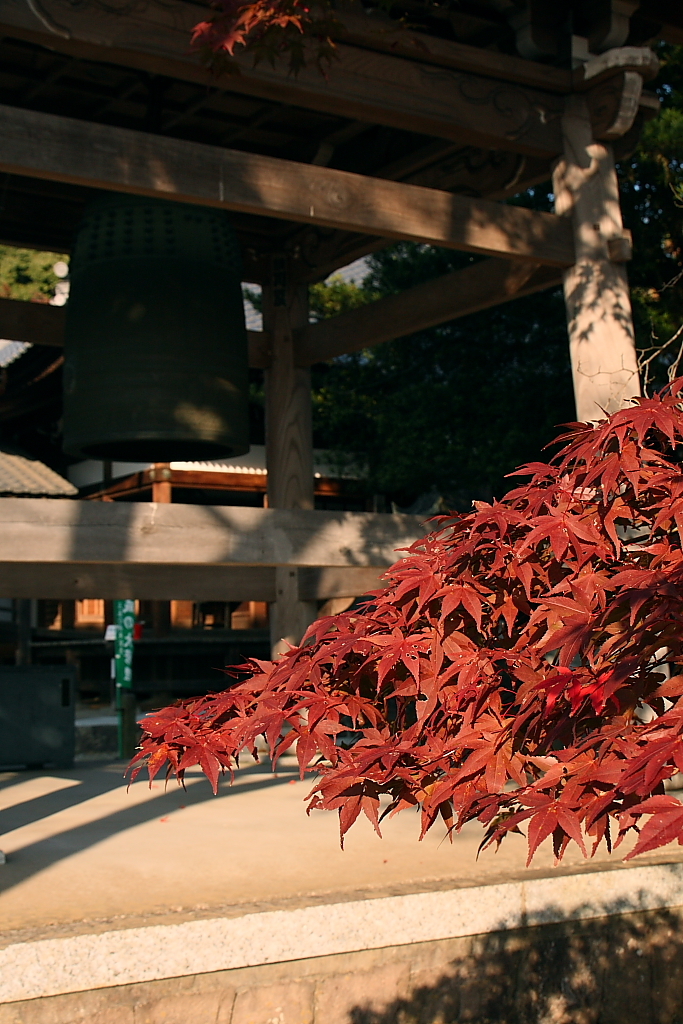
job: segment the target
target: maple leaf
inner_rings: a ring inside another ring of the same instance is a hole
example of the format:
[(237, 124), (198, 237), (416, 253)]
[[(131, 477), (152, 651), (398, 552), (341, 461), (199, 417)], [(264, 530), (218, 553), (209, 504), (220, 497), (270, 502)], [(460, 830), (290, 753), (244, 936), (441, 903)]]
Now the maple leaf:
[(624, 859), (629, 860), (641, 854), (658, 848), (674, 840), (683, 841), (683, 805), (673, 797), (667, 796), (654, 796), (635, 806), (629, 808), (628, 813), (629, 817), (633, 818), (637, 815), (652, 815), (641, 829), (638, 841), (632, 851), (628, 853)]
[[(386, 814), (420, 806), (422, 833), (443, 820), (448, 834), (477, 818), (486, 830), (483, 845), (497, 843), (526, 824), (530, 861), (542, 842), (550, 837), (558, 861), (572, 842), (585, 854), (589, 835), (593, 854), (604, 841), (609, 850), (633, 830), (641, 830), (631, 857), (683, 838), (683, 806), (662, 791), (664, 781), (683, 767), (683, 470), (670, 451), (683, 445), (683, 380), (596, 425), (569, 425), (556, 459), (521, 470), (532, 478), (500, 501), (476, 503), (471, 513), (436, 517), (433, 532), (415, 543), (361, 608), (314, 622), (302, 642), (274, 663), (252, 661), (240, 668), (240, 679), (222, 693), (189, 699), (144, 718), (142, 745), (130, 765), (133, 778), (146, 766), (151, 780), (164, 768), (181, 782), (186, 769), (198, 763), (213, 785), (265, 736), (274, 761), (296, 741), (300, 772), (318, 772), (307, 810), (335, 810), (340, 816), (340, 839), (363, 813), (379, 832), (379, 799), (387, 796)], [(291, 29), (305, 10), (266, 0), (259, 17), (281, 16)], [(256, 14), (231, 9), (233, 49)], [(674, 669), (669, 680), (662, 679), (665, 662)], [(656, 717), (642, 722), (644, 710)]]

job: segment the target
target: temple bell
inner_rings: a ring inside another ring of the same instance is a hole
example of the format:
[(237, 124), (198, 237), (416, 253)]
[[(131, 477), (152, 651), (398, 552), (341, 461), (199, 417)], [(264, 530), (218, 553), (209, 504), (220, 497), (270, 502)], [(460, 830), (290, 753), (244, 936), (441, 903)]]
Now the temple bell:
[(223, 211), (146, 198), (115, 194), (92, 202), (83, 216), (70, 265), (71, 290), (66, 310), (64, 390), (64, 449), (71, 454), (107, 460), (146, 462), (217, 459), (248, 452), (248, 352), (241, 287), (241, 261), (237, 238)]

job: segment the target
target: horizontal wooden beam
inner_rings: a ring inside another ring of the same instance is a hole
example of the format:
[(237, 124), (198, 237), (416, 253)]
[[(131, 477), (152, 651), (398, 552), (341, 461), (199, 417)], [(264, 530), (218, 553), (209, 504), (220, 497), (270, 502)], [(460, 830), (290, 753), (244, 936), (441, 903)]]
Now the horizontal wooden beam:
[[(527, 295), (561, 284), (563, 274), (555, 268), (492, 258), (434, 280), (422, 283), (397, 295), (387, 297), (332, 318), (308, 325), (297, 333), (295, 346), (297, 364), (303, 366), (325, 361), (345, 353), (361, 350)], [(0, 298), (0, 337), (57, 347), (63, 346), (65, 308)], [(249, 365), (254, 368), (267, 368), (270, 359), (269, 340), (267, 333), (249, 331)]]
[(211, 567), (218, 573), (226, 566), (294, 566), (378, 569), (388, 567), (400, 557), (396, 552), (425, 534), (428, 530), (419, 516), (397, 514), (338, 512), (127, 502), (96, 502), (79, 500), (2, 498), (0, 502), (0, 578), (8, 565), (39, 564), (175, 565), (180, 568)]
[(357, 568), (324, 567), (322, 568), (299, 568), (298, 573), (298, 594), (300, 600), (327, 600), (333, 598), (360, 596), (382, 587), (381, 575), (383, 571), (371, 568)]
[(411, 28), (391, 17), (378, 8), (363, 14), (350, 3), (343, 11), (335, 11), (343, 27), (339, 37), (348, 43), (433, 65), (474, 73), (492, 78), (565, 94), (572, 92), (572, 72), (515, 56), (434, 36)]
[[(0, 338), (33, 344), (61, 348), (64, 344), (64, 333), (66, 308), (46, 304), (0, 298)], [(266, 368), (270, 361), (269, 335), (264, 332), (248, 331), (249, 365), (253, 368)]]
[(0, 171), (116, 191), (138, 194), (399, 239), (410, 240), (489, 255), (501, 255), (565, 268), (574, 262), (571, 222), (555, 215), (456, 195), (447, 192), (300, 163), (81, 121), (2, 105), (0, 109)]
[[(125, 563), (111, 564), (75, 563), (4, 562), (0, 575), (0, 598), (32, 598), (61, 600), (95, 598), (111, 600), (128, 598), (145, 600), (242, 601), (250, 600), (272, 602), (276, 599), (275, 569), (269, 566), (177, 565)], [(360, 596), (380, 587), (381, 570), (355, 567), (297, 569), (299, 599), (310, 601)]]
[(111, 600), (130, 598), (143, 600), (250, 601), (275, 601), (275, 571), (272, 567), (187, 566), (148, 564), (118, 564), (15, 562), (4, 562), (0, 574), (0, 598), (34, 598), (64, 600), (97, 598)]
[(386, 297), (331, 318), (309, 325), (298, 332), (295, 343), (296, 360), (301, 367), (325, 361), (346, 353), (358, 351), (441, 324), (562, 283), (562, 272), (552, 267), (541, 267), (493, 258), (418, 285), (398, 294)]
[(65, 311), (63, 307), (52, 306), (47, 304), (0, 298), (0, 338), (9, 340), (62, 348), (64, 344), (64, 327)]
[[(73, 9), (57, 0), (41, 0), (41, 9), (58, 29), (50, 33), (24, 0), (3, 0), (0, 30), (80, 58), (122, 65), (177, 79), (187, 80), (273, 101), (455, 141), (460, 144), (510, 150), (551, 159), (561, 152), (559, 116), (567, 78), (559, 72), (513, 58), (511, 66), (474, 47), (465, 48), (434, 40), (431, 60), (421, 60), (418, 47), (407, 57), (385, 49), (380, 40), (375, 51), (363, 40), (359, 46), (339, 42), (335, 60), (324, 77), (313, 63), (291, 76), (286, 61), (253, 63), (250, 54), (236, 60), (240, 73), (212, 78), (188, 45), (193, 26), (207, 14), (200, 6), (178, 0), (143, 8), (133, 13), (90, 7)], [(528, 63), (531, 85), (520, 84), (515, 68)]]

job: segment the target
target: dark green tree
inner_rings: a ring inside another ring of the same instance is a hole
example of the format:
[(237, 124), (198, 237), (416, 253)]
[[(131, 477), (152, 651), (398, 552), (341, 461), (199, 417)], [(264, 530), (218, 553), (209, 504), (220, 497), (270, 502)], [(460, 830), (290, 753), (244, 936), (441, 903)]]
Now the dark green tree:
[[(683, 184), (683, 48), (661, 44), (657, 49), (663, 67), (655, 84), (662, 106), (660, 115), (646, 125), (638, 148), (631, 158), (622, 162), (619, 167), (624, 218), (634, 237), (634, 258), (629, 267), (637, 342), (641, 350), (662, 345), (672, 336), (683, 321), (683, 208), (678, 194)], [(666, 367), (677, 353), (676, 349), (666, 352), (653, 368), (655, 385), (664, 383)]]

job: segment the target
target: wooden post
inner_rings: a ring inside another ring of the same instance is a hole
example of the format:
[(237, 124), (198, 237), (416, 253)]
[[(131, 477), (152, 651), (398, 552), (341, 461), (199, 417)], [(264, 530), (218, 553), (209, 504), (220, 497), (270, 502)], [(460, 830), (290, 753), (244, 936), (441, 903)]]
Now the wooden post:
[(17, 644), (15, 652), (15, 664), (20, 665), (30, 665), (32, 661), (31, 639), (32, 635), (31, 623), (32, 615), (32, 599), (21, 599), (15, 601), (17, 634)]
[[(166, 504), (172, 503), (172, 488), (170, 463), (154, 463), (150, 474), (152, 478), (152, 502)], [(170, 601), (150, 601), (151, 623), (153, 634), (156, 638), (166, 636), (170, 633), (171, 625), (171, 610)]]
[(172, 503), (172, 488), (170, 463), (155, 463), (150, 471), (150, 476), (152, 480), (152, 501), (156, 503)]
[(630, 255), (630, 238), (623, 228), (617, 178), (611, 145), (593, 139), (587, 104), (583, 95), (568, 96), (563, 120), (564, 156), (556, 164), (553, 180), (556, 213), (573, 218), (576, 261), (564, 274), (564, 287), (577, 414), (579, 421), (596, 421), (624, 406), (629, 399), (641, 394), (628, 283), (624, 262)]
[[(314, 509), (314, 485), (310, 369), (295, 366), (293, 332), (308, 323), (308, 286), (291, 281), (288, 263), (284, 257), (277, 256), (272, 261), (271, 279), (263, 288), (263, 329), (271, 336), (271, 363), (265, 374), (266, 443), (266, 465), (268, 473), (268, 504), (269, 508)], [(289, 645), (298, 643), (309, 624), (316, 618), (317, 602), (299, 601), (297, 572), (290, 567), (277, 567), (276, 572), (276, 599), (270, 608), (270, 622), (272, 657), (278, 657)]]

